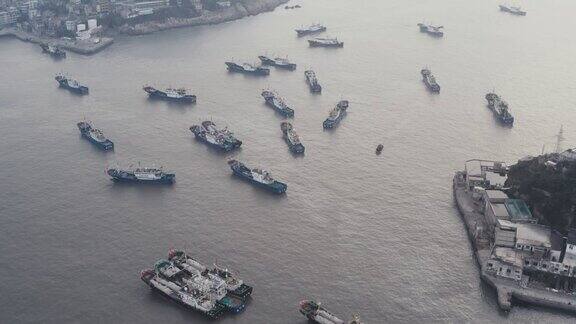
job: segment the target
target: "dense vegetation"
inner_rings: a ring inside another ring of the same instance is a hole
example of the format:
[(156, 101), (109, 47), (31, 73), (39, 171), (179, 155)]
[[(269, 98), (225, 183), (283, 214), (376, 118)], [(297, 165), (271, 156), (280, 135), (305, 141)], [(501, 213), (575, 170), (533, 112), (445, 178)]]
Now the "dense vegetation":
[[(576, 226), (575, 218), (576, 214), (576, 161), (559, 161), (558, 154), (549, 154), (528, 160), (522, 160), (510, 168), (506, 185), (509, 189), (508, 193), (513, 197), (524, 199), (531, 208), (534, 216), (538, 218), (540, 223), (548, 225), (564, 233), (571, 227)], [(556, 165), (546, 162), (553, 161)]]

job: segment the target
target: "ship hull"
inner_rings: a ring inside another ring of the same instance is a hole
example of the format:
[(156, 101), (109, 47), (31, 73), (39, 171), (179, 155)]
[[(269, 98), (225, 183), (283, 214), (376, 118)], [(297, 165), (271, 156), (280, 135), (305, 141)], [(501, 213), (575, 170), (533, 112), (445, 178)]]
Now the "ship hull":
[(254, 180), (253, 178), (247, 175), (240, 171), (233, 170), (233, 173), (237, 176), (257, 186), (268, 190), (276, 194), (282, 194), (286, 192), (286, 188), (283, 188), (265, 184), (262, 183)]
[(107, 174), (110, 176), (112, 181), (119, 182), (129, 183), (148, 184), (173, 184), (175, 181), (175, 174), (166, 174), (159, 179), (151, 180), (146, 180), (140, 179), (129, 173), (121, 173), (115, 170), (108, 170)]
[(187, 96), (177, 98), (168, 96), (164, 93), (160, 91), (151, 91), (153, 92), (148, 92), (148, 94), (150, 98), (163, 100), (175, 102), (190, 103), (196, 103), (196, 96), (194, 95), (185, 95)]
[(317, 34), (322, 32), (326, 31), (326, 27), (323, 27), (323, 28), (312, 30), (296, 30), (298, 36), (301, 37), (309, 35)]
[(112, 150), (114, 149), (114, 145), (112, 141), (108, 140), (101, 142), (94, 139), (88, 134), (82, 132), (82, 136), (92, 143), (94, 145), (100, 149), (106, 151)]
[(304, 154), (305, 152), (305, 147), (301, 144), (293, 144), (287, 140), (286, 140), (291, 152), (295, 154)]
[(195, 134), (195, 138), (199, 141), (204, 143), (209, 146), (227, 152), (232, 151), (241, 147), (242, 143), (242, 142), (238, 140), (233, 144), (226, 145), (222, 145), (208, 141), (205, 136), (199, 134)]
[(165, 292), (157, 288), (144, 279), (141, 280), (148, 285), (152, 291), (185, 308), (188, 310), (196, 312), (202, 314), (211, 319), (217, 319), (222, 316), (224, 305), (221, 305), (215, 310), (207, 312), (200, 309), (194, 307), (185, 303), (180, 299), (174, 295), (165, 293)]
[(249, 286), (245, 284), (242, 284), (241, 286), (234, 290), (229, 291), (228, 293), (233, 296), (235, 296), (244, 300), (245, 300), (251, 296), (253, 292), (253, 287)]
[(267, 99), (266, 97), (265, 101), (267, 105), (271, 107), (276, 111), (286, 117), (292, 117), (294, 116), (294, 112), (290, 110), (285, 109), (276, 105), (273, 100), (274, 99)]
[(427, 78), (424, 78), (423, 81), (429, 91), (435, 93), (440, 93), (440, 87), (436, 84), (431, 84)]
[(344, 112), (342, 112), (340, 116), (336, 119), (334, 120), (330, 120), (328, 119), (323, 122), (323, 128), (325, 129), (329, 129), (333, 128), (339, 124), (343, 118), (343, 116)]
[(48, 54), (54, 58), (66, 58), (66, 52), (62, 51), (63, 50), (58, 49), (54, 51), (50, 50), (48, 46), (44, 45), (41, 45), (43, 52), (44, 53)]
[(67, 82), (63, 81), (59, 81), (59, 87), (67, 90), (74, 93), (82, 95), (87, 95), (89, 92), (89, 88), (84, 86), (77, 87), (73, 87), (69, 86)]
[(247, 70), (243, 67), (237, 64), (229, 62), (226, 62), (227, 67), (229, 71), (234, 72), (248, 74), (261, 76), (265, 76), (269, 75), (270, 71), (268, 69), (262, 68), (257, 68), (254, 70)]
[(344, 47), (344, 43), (343, 42), (333, 43), (324, 43), (311, 40), (308, 40), (310, 48), (311, 47), (316, 47), (335, 48), (342, 48)]

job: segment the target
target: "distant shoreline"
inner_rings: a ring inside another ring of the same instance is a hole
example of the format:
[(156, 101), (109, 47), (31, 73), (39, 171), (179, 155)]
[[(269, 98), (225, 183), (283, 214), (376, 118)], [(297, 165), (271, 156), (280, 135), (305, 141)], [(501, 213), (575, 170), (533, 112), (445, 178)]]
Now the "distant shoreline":
[[(147, 22), (131, 26), (127, 25), (121, 26), (118, 30), (119, 33), (133, 36), (140, 35), (149, 34), (160, 31), (178, 28), (206, 25), (213, 25), (240, 19), (262, 13), (271, 11), (290, 0), (244, 0), (244, 2), (234, 4), (230, 7), (218, 12), (204, 11), (201, 16), (190, 18), (169, 18), (164, 22)], [(91, 41), (66, 40), (59, 38), (54, 38), (37, 36), (23, 31), (12, 28), (0, 29), (0, 37), (14, 37), (22, 41), (39, 44), (44, 43), (53, 44), (71, 52), (83, 55), (91, 55), (100, 52), (115, 42), (112, 37), (101, 37), (98, 43)]]

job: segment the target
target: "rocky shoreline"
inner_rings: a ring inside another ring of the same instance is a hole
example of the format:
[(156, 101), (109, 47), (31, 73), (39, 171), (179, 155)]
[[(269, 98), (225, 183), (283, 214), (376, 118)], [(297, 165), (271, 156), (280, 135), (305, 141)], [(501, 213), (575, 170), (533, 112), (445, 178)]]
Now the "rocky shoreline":
[(272, 11), (277, 7), (289, 1), (290, 0), (245, 0), (235, 4), (230, 7), (218, 12), (204, 11), (201, 16), (190, 18), (170, 18), (163, 22), (148, 22), (132, 26), (130, 25), (124, 25), (119, 30), (120, 33), (131, 35), (141, 35), (169, 29), (195, 26), (217, 24), (240, 19), (249, 16), (251, 16), (266, 12)]
[[(141, 35), (169, 29), (195, 26), (217, 24), (240, 19), (249, 16), (255, 15), (271, 11), (290, 0), (243, 0), (228, 8), (218, 12), (204, 11), (201, 16), (190, 18), (170, 18), (163, 22), (148, 22), (131, 26), (132, 25), (124, 25), (119, 28), (118, 32), (128, 35)], [(79, 54), (85, 55), (89, 55), (97, 53), (111, 45), (115, 40), (111, 37), (101, 37), (98, 42), (88, 41), (81, 41), (67, 40), (59, 38), (40, 37), (23, 31), (12, 28), (0, 29), (0, 37), (6, 36), (15, 37), (23, 41), (39, 44), (46, 43), (58, 46), (63, 49)]]

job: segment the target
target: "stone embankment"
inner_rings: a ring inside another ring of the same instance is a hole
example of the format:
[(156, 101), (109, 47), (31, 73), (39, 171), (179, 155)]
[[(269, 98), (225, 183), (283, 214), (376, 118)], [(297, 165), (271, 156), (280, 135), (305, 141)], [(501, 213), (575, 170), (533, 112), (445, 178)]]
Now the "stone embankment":
[(99, 38), (99, 42), (94, 42), (93, 40), (83, 41), (73, 40), (69, 40), (58, 38), (51, 38), (38, 36), (30, 34), (29, 33), (11, 28), (8, 28), (0, 30), (0, 37), (7, 36), (15, 37), (20, 40), (38, 44), (44, 43), (48, 44), (55, 45), (65, 50), (79, 54), (88, 55), (96, 53), (106, 48), (115, 41), (111, 38), (105, 37)]

